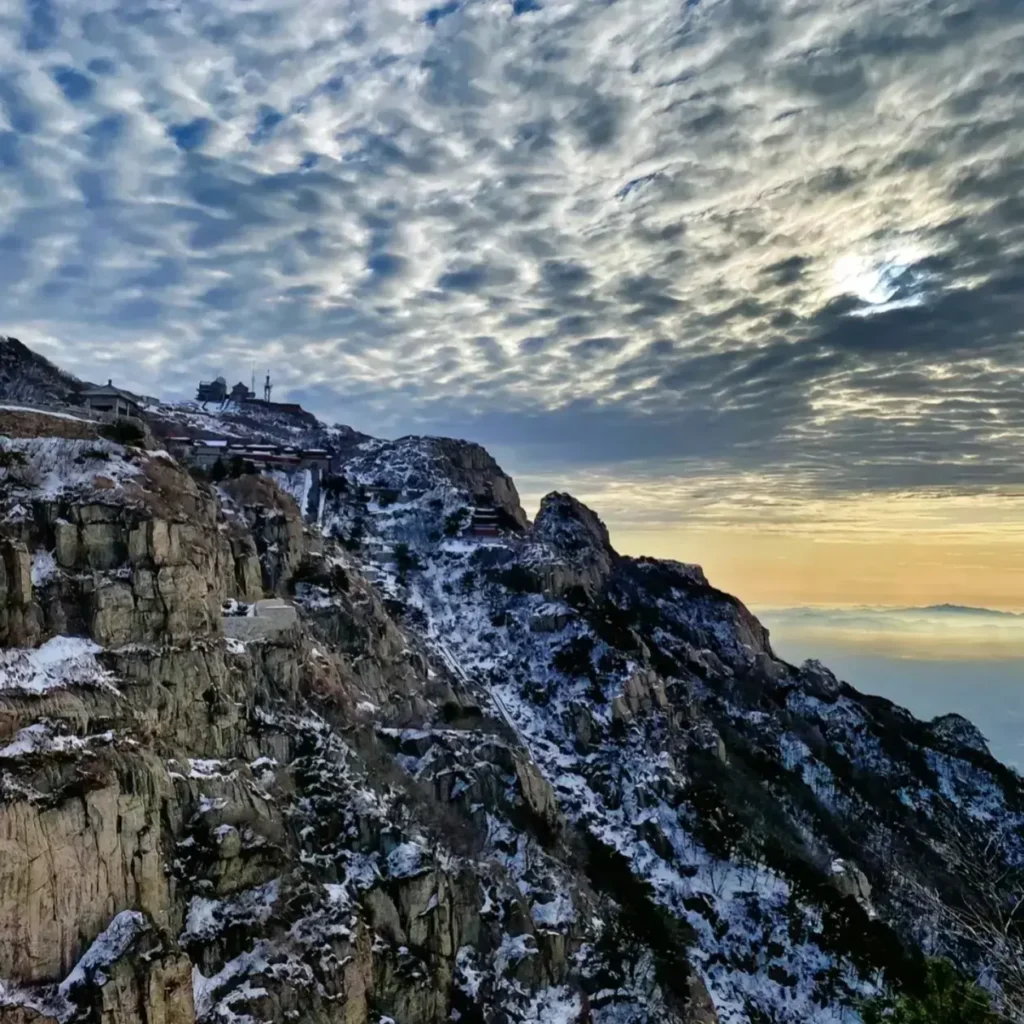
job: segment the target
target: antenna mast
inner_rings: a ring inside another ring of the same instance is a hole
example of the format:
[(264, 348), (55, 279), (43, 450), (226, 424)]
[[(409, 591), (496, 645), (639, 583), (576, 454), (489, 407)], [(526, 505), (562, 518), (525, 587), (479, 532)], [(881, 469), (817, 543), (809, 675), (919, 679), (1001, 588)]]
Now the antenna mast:
[(269, 404), (271, 400), (272, 386), (269, 368), (268, 370), (264, 386), (264, 401)]

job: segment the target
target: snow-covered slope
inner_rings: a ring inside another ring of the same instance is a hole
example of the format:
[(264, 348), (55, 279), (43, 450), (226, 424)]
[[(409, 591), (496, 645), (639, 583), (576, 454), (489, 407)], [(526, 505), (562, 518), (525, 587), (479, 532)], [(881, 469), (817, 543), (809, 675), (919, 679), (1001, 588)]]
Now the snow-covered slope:
[[(982, 943), (946, 927), (945, 910), (1011, 892), (998, 887), (1024, 864), (1024, 791), (1020, 777), (993, 759), (975, 728), (955, 715), (924, 724), (888, 701), (859, 694), (815, 661), (794, 667), (775, 657), (768, 633), (740, 600), (716, 589), (697, 565), (618, 555), (599, 516), (564, 492), (546, 496), (531, 524), (511, 479), (480, 445), (443, 438), (368, 439), (344, 428), (182, 407), (152, 411), (157, 430), (329, 446), (335, 471), (321, 480), (310, 470), (230, 477), (215, 486), (162, 453), (114, 444), (50, 418), (7, 415), (0, 480), (0, 816), (28, 857), (0, 862), (0, 1020), (35, 1010), (63, 1021), (87, 1011), (110, 1024), (136, 1024), (126, 1006), (141, 993), (206, 1024), (309, 1019), (317, 1024), (526, 1024), (786, 1024), (858, 1021), (862, 997), (919, 980), (924, 955), (941, 952), (993, 988), (1001, 977)], [(286, 629), (260, 631), (259, 602), (270, 593), (299, 609)], [(251, 630), (225, 632), (224, 605), (253, 609)], [(993, 891), (982, 890), (971, 860), (995, 867)], [(34, 871), (68, 848), (75, 866)]]
[(253, 402), (241, 404), (229, 402), (222, 407), (212, 404), (204, 408), (195, 401), (149, 407), (145, 415), (157, 438), (180, 436), (196, 438), (223, 439), (245, 443), (268, 443), (345, 450), (368, 438), (348, 427), (341, 425), (328, 427), (302, 408)]
[(69, 404), (77, 404), (77, 397), (86, 385), (28, 348), (15, 338), (0, 336), (0, 399), (4, 402), (24, 402), (59, 406)]
[[(950, 835), (971, 831), (979, 844), (998, 843), (1007, 864), (1024, 861), (1024, 791), (1020, 778), (941, 721), (929, 727), (883, 699), (863, 697), (815, 662), (794, 668), (774, 657), (767, 632), (740, 601), (713, 588), (695, 565), (619, 557), (595, 514), (565, 494), (546, 497), (533, 528), (510, 527), (499, 537), (467, 538), (459, 528), (480, 484), (448, 471), (432, 439), (366, 445), (325, 505), (322, 522), (326, 535), (338, 538), (404, 611), (404, 622), (515, 731), (554, 789), (560, 810), (585, 839), (629, 863), (636, 877), (650, 881), (662, 906), (690, 927), (691, 958), (701, 967), (722, 1022), (855, 1020), (857, 1002), (882, 978), (912, 974), (921, 949), (947, 951), (969, 964), (977, 951), (953, 947), (909, 893), (930, 890), (955, 901), (959, 884), (946, 870), (944, 845)], [(405, 763), (420, 778), (453, 768), (450, 745), (439, 736), (417, 739), (417, 757)]]

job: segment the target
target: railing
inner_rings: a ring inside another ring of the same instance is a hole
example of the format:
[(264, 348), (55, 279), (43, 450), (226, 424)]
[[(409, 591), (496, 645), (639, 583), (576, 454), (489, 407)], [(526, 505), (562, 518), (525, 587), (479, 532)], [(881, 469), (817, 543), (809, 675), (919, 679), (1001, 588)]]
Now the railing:
[(63, 403), (47, 404), (13, 400), (1, 400), (0, 405), (0, 413), (22, 411), (39, 412), (44, 414), (71, 415), (80, 419), (102, 421), (107, 414), (101, 413), (84, 406), (72, 405)]
[(121, 420), (129, 420), (144, 426), (144, 421), (141, 416), (129, 414), (119, 414), (113, 411), (107, 412), (92, 409), (86, 406), (72, 405), (64, 403), (45, 404), (22, 401), (8, 401), (0, 400), (0, 417), (5, 412), (17, 412), (22, 411), (58, 417), (69, 416), (80, 421), (102, 423), (112, 423)]

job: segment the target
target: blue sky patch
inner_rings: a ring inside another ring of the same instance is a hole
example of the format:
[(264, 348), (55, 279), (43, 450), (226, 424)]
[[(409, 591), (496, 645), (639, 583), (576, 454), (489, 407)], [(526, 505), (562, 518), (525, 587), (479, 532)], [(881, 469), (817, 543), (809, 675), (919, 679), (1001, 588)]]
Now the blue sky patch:
[(198, 118), (188, 122), (169, 126), (168, 134), (180, 150), (187, 151), (199, 149), (208, 138), (212, 129), (212, 122), (205, 118)]

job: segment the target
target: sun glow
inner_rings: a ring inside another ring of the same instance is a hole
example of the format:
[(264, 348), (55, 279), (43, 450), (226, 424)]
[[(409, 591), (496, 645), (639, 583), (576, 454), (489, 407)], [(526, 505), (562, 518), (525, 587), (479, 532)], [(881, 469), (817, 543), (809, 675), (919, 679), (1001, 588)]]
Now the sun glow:
[(833, 265), (834, 295), (853, 295), (870, 308), (860, 312), (867, 315), (889, 309), (920, 304), (923, 300), (922, 290), (929, 278), (919, 268), (919, 264), (929, 254), (923, 247), (916, 245), (902, 245), (896, 248), (871, 251), (848, 252), (837, 258)]

